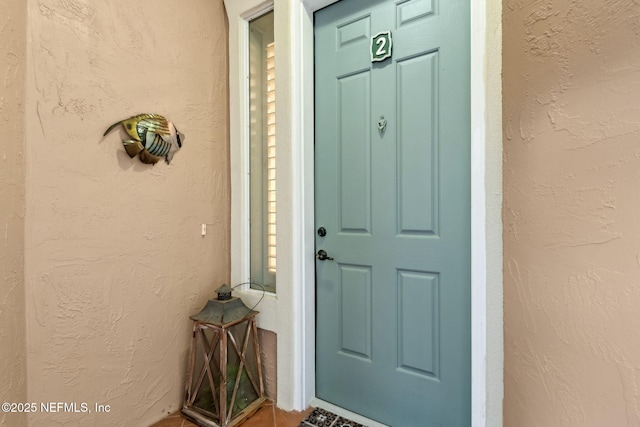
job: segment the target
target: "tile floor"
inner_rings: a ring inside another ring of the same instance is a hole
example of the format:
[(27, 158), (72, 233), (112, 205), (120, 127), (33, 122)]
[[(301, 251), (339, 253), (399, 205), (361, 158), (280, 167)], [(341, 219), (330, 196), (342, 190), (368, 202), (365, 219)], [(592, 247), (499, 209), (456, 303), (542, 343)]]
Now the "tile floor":
[[(300, 412), (285, 412), (278, 408), (272, 402), (268, 402), (240, 426), (245, 427), (298, 427), (302, 421), (310, 414), (313, 408)], [(197, 427), (197, 425), (182, 417), (179, 411), (154, 424), (149, 427)]]

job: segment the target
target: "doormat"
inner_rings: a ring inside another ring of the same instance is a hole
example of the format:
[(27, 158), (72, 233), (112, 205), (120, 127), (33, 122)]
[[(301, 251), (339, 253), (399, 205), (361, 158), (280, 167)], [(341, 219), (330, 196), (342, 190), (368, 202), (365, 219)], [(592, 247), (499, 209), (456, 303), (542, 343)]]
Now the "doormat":
[(297, 427), (368, 427), (354, 421), (344, 418), (324, 409), (319, 408), (315, 408), (307, 418), (301, 422), (301, 424)]

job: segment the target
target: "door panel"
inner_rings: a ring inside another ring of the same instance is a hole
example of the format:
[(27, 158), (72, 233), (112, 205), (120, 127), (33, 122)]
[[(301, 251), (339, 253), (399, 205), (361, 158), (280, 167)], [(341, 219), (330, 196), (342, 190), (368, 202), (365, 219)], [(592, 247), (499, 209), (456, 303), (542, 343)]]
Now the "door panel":
[[(334, 260), (317, 261), (317, 395), (322, 399), (393, 426), (470, 426), (470, 237), (469, 0), (417, 0), (399, 1), (343, 0), (315, 13), (316, 103), (316, 227), (326, 227), (327, 235), (316, 239), (317, 249), (325, 249)], [(369, 45), (371, 36), (390, 29), (393, 35), (392, 58), (371, 64)], [(386, 119), (386, 127), (379, 131), (377, 122)]]
[(340, 318), (341, 343), (340, 348), (342, 353), (354, 355), (367, 360), (371, 358), (371, 267), (341, 265), (340, 283), (341, 295), (340, 305), (341, 309)]
[(401, 2), (397, 7), (397, 28), (409, 22), (422, 18), (431, 14), (434, 12), (434, 0), (414, 0), (416, 1)]
[(371, 218), (371, 202), (370, 137), (370, 99), (369, 95), (370, 81), (370, 72), (366, 71), (338, 79), (338, 125), (340, 130), (338, 142), (340, 173), (338, 181), (340, 186), (340, 231), (361, 232), (370, 232)]
[(398, 271), (398, 294), (399, 308), (398, 337), (399, 367), (410, 372), (429, 378), (438, 379), (439, 345), (438, 283), (438, 274), (412, 271)]
[(398, 172), (399, 176), (398, 185), (399, 226), (398, 230), (400, 234), (435, 234), (438, 208), (437, 164), (436, 139), (438, 134), (437, 125), (437, 51), (402, 61), (397, 64), (398, 143), (399, 157)]

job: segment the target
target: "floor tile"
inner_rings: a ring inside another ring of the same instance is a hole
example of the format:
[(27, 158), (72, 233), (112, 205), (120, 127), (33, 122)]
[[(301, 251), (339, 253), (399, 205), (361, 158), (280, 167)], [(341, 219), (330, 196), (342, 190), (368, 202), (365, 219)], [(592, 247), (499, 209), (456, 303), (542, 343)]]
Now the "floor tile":
[(191, 422), (185, 418), (184, 419), (179, 411), (175, 413), (170, 415), (165, 418), (157, 423), (156, 423), (149, 427), (198, 427), (197, 425)]
[[(299, 412), (287, 412), (278, 408), (271, 402), (267, 402), (240, 426), (245, 427), (298, 427), (302, 421), (312, 412), (313, 408), (310, 408), (305, 411)], [(182, 416), (180, 412), (176, 412), (150, 427), (199, 427), (191, 422)]]
[(298, 427), (300, 424), (308, 415), (311, 412), (312, 408), (306, 411), (298, 412), (286, 412), (276, 408), (275, 413), (275, 427)]
[(240, 426), (247, 427), (251, 427), (272, 426), (275, 424), (274, 419), (274, 410), (275, 406), (272, 404), (266, 404), (244, 422)]

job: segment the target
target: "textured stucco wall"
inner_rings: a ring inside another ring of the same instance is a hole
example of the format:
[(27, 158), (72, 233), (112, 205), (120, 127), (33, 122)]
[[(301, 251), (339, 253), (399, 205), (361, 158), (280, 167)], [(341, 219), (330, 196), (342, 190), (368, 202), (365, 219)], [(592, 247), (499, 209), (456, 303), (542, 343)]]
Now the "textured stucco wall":
[[(25, 157), (24, 120), (24, 87), (26, 55), (26, 6), (22, 0), (0, 0), (0, 220), (0, 402), (26, 402), (26, 362), (24, 265)], [(0, 412), (0, 426), (20, 427), (26, 425), (26, 415)]]
[[(111, 413), (39, 413), (29, 416), (29, 426), (145, 426), (180, 408), (191, 324), (188, 316), (200, 309), (218, 286), (229, 278), (229, 230), (227, 25), (222, 0), (195, 0), (187, 3), (144, 0), (28, 0), (28, 51), (26, 97), (27, 178), (25, 260), (27, 323), (28, 400), (34, 402), (84, 402), (110, 405)], [(102, 133), (111, 123), (143, 111), (167, 115), (187, 137), (171, 164), (145, 165), (125, 154), (117, 131), (103, 138)], [(208, 223), (208, 236), (200, 236), (200, 223)]]
[(263, 377), (266, 397), (276, 402), (277, 400), (277, 336), (274, 332), (258, 328), (258, 336), (260, 343), (261, 361), (263, 372)]
[(640, 218), (640, 2), (628, 0), (538, 1), (506, 0), (504, 6), (504, 132), (505, 362), (505, 427), (569, 426), (640, 426)]

